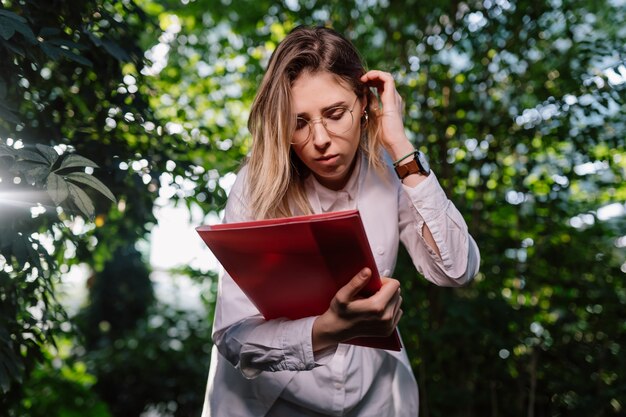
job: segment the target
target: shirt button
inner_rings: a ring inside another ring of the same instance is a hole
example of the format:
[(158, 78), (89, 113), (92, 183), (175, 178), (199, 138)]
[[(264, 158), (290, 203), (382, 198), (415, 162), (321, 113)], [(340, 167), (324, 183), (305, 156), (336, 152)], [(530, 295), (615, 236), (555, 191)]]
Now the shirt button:
[(382, 273), (382, 275), (387, 277), (387, 275), (388, 277), (391, 271), (389, 269), (385, 269)]
[(384, 248), (381, 246), (380, 245), (377, 249), (377, 253), (380, 255), (383, 255), (385, 252)]

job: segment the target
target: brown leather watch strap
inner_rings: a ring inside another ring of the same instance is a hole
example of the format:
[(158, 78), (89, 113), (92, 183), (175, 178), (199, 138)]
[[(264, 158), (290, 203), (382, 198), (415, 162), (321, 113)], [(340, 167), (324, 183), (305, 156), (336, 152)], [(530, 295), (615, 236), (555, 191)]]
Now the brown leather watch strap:
[(394, 168), (398, 177), (401, 181), (411, 174), (416, 174), (429, 175), (420, 165), (417, 159), (417, 155), (415, 155), (414, 159), (413, 159), (405, 164), (401, 165), (396, 165)]
[(402, 180), (409, 175), (414, 174), (426, 174), (421, 168), (417, 160), (414, 159), (409, 162), (405, 164), (395, 166), (394, 168), (399, 179)]

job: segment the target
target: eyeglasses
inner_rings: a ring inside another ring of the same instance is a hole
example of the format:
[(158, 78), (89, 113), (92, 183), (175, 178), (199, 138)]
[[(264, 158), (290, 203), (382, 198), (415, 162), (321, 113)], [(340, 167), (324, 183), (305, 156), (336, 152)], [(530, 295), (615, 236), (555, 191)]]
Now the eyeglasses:
[(326, 109), (321, 117), (308, 120), (302, 117), (297, 117), (296, 122), (295, 130), (293, 134), (291, 143), (297, 145), (302, 145), (307, 143), (313, 135), (313, 124), (320, 121), (328, 133), (332, 135), (341, 135), (347, 132), (352, 128), (354, 119), (353, 116), (353, 111), (359, 96), (357, 96), (351, 108), (344, 106), (338, 106)]

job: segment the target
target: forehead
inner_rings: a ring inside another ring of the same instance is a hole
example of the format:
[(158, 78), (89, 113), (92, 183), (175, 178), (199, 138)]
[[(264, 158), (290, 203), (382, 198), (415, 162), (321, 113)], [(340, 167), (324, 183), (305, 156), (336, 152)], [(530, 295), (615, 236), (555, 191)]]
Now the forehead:
[(334, 74), (327, 72), (319, 72), (315, 73), (307, 72), (302, 72), (294, 81), (291, 87), (292, 109), (293, 113), (314, 113), (327, 106), (341, 101), (350, 102), (354, 99), (354, 93), (348, 84), (343, 80)]

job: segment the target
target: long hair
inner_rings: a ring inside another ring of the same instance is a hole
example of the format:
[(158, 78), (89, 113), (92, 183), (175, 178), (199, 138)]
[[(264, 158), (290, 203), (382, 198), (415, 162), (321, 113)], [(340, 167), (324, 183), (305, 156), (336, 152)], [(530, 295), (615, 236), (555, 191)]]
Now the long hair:
[(365, 100), (367, 116), (357, 119), (362, 123), (360, 149), (374, 169), (382, 170), (381, 141), (378, 132), (378, 121), (375, 111), (366, 103), (371, 103), (372, 93), (359, 78), (366, 72), (360, 55), (352, 43), (334, 30), (323, 27), (311, 27), (299, 26), (289, 33), (272, 54), (267, 69), (252, 106), (248, 126), (252, 136), (252, 147), (248, 162), (247, 188), (250, 201), (250, 211), (257, 219), (293, 216), (290, 204), (302, 213), (308, 214), (312, 212), (304, 191), (304, 180), (310, 172), (292, 150), (290, 143), (295, 127), (295, 119), (292, 113), (291, 86), (298, 76), (305, 71), (313, 73), (328, 72), (337, 76), (351, 88), (361, 100)]

